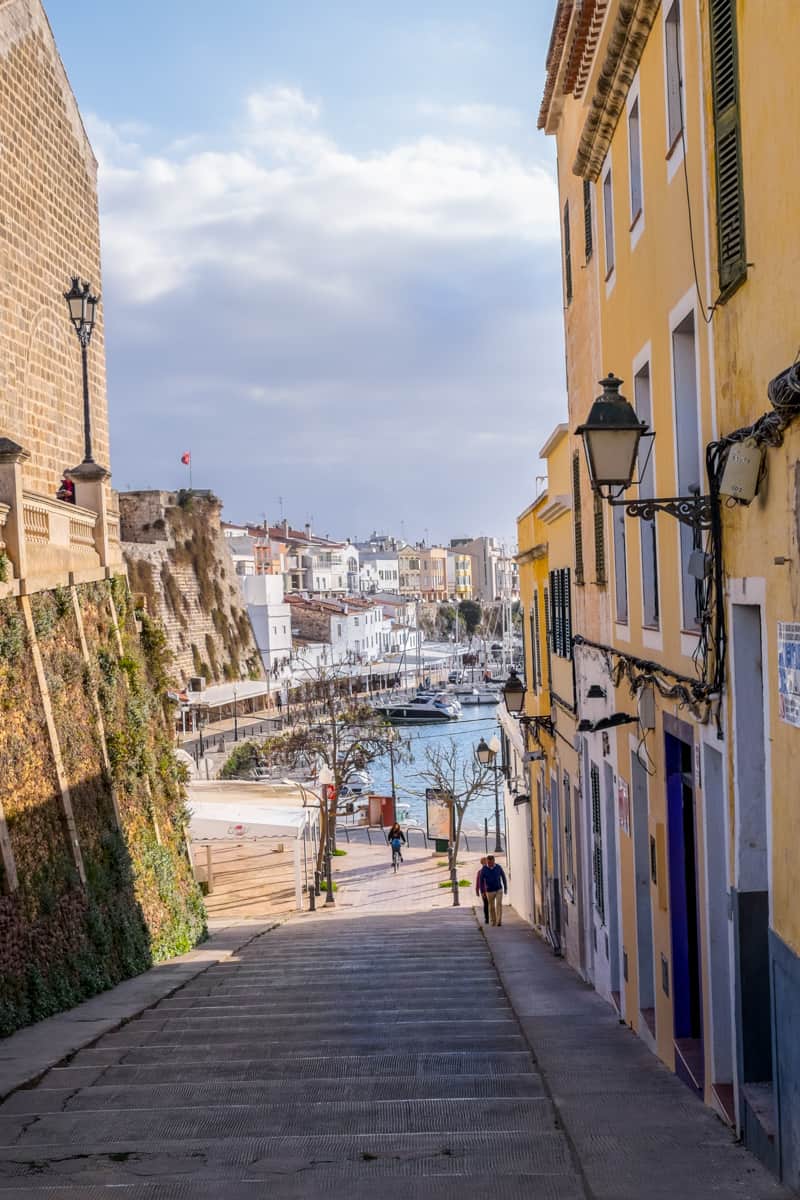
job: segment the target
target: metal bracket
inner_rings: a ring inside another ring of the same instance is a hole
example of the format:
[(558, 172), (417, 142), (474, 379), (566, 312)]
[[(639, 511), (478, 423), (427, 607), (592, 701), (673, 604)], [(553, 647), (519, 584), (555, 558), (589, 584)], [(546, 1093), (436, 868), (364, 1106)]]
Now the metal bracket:
[(654, 519), (657, 512), (666, 512), (693, 529), (708, 530), (712, 526), (713, 502), (711, 496), (698, 495), (685, 497), (642, 499), (637, 500), (609, 499), (611, 506), (624, 508), (627, 515), (649, 521)]

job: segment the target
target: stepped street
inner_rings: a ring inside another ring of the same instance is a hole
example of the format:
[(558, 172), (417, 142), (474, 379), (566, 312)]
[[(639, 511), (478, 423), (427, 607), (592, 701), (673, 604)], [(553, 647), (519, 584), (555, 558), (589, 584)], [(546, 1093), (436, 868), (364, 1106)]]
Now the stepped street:
[[(587, 1197), (758, 1200), (788, 1195), (718, 1120), (616, 1018), (612, 1010), (509, 909), (502, 927), (485, 929), (471, 889), (463, 889), (460, 909), (433, 882), (431, 853), (413, 849), (395, 877), (385, 848), (360, 847), (337, 863), (337, 904), (261, 932), (264, 926), (238, 927), (241, 949), (226, 957), (207, 952), (211, 965), (184, 963), (185, 977), (151, 971), (149, 1005), (97, 1038), (98, 1005), (121, 1013), (126, 987), (147, 995), (148, 976), (127, 983), (71, 1013), (72, 1030), (88, 1008), (86, 1043), (36, 1080), (11, 1092), (0, 1108), (0, 1196), (77, 1200), (160, 1200), (334, 1197), (486, 1197), (569, 1200)], [(40, 1026), (56, 1048), (65, 1017)], [(4, 1057), (13, 1059), (15, 1040), (32, 1036), (25, 1030), (4, 1043)], [(465, 861), (462, 873), (474, 878), (474, 861)]]

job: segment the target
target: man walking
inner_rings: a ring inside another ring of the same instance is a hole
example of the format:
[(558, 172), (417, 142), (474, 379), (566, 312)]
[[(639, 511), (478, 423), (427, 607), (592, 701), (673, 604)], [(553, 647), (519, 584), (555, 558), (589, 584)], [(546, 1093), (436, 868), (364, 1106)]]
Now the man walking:
[(496, 863), (493, 855), (489, 855), (486, 860), (486, 865), (481, 868), (478, 879), (479, 883), (483, 886), (488, 904), (491, 926), (502, 926), (502, 901), (503, 893), (508, 894), (507, 881), (502, 866)]
[(484, 885), (482, 879), (482, 868), (486, 866), (487, 862), (487, 857), (481, 857), (479, 869), (476, 876), (475, 887), (476, 894), (482, 898), (485, 924), (489, 924), (489, 905)]

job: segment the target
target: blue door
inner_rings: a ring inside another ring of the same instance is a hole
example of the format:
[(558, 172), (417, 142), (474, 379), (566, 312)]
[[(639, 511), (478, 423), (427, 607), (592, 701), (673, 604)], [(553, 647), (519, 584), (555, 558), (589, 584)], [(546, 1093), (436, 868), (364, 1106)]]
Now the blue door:
[(672, 990), (677, 1074), (702, 1095), (704, 1084), (704, 1059), (702, 1013), (702, 997), (696, 857), (695, 808), (692, 746), (666, 733), (667, 801), (672, 961)]

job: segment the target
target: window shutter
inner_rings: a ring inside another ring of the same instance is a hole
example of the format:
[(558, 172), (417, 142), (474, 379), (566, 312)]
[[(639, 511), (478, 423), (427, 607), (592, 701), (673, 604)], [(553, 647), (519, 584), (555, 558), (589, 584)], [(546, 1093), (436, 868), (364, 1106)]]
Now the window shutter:
[(563, 614), (564, 636), (564, 657), (571, 660), (572, 658), (572, 633), (571, 610), (571, 573), (569, 568), (564, 568), (563, 573), (564, 579), (562, 593), (563, 591)]
[(591, 259), (593, 250), (592, 215), (591, 197), (592, 195), (592, 185), (588, 180), (584, 179), (583, 184), (583, 205), (584, 227), (585, 251), (585, 259), (587, 263)]
[(604, 515), (602, 499), (595, 492), (594, 499), (594, 529), (595, 551), (595, 572), (596, 582), (600, 585), (606, 585), (606, 567), (605, 544)]
[(575, 583), (580, 586), (584, 584), (583, 541), (580, 481), (580, 459), (579, 452), (574, 452), (572, 458), (573, 525), (574, 533), (575, 567)]
[(565, 201), (563, 213), (563, 232), (565, 275), (565, 283), (566, 303), (567, 305), (571, 302), (573, 294), (573, 288), (571, 258), (570, 226), (569, 219), (569, 202)]
[(593, 850), (593, 874), (595, 906), (603, 922), (605, 917), (604, 900), (604, 889), (600, 792), (599, 771), (596, 765), (592, 763), (590, 771), (592, 818)]
[(535, 685), (538, 692), (542, 685), (541, 633), (540, 628), (539, 597), (536, 591), (534, 599), (534, 643)]
[(712, 93), (715, 125), (717, 216), (720, 291), (724, 292), (746, 276), (746, 264), (739, 97), (736, 12), (736, 0), (711, 0), (710, 11)]

